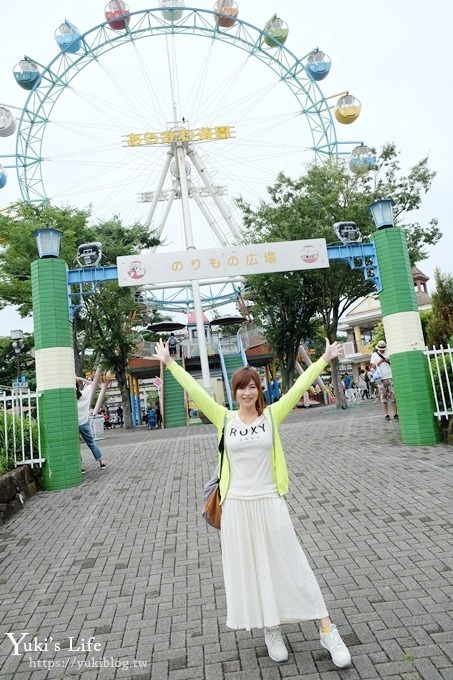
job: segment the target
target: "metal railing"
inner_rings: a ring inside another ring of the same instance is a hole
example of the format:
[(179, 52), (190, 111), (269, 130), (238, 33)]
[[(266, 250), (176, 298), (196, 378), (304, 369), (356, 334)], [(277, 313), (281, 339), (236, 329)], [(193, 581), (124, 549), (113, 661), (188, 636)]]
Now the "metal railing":
[(33, 467), (37, 465), (41, 467), (46, 459), (42, 457), (40, 435), (39, 404), (40, 394), (26, 390), (13, 388), (0, 392), (0, 454), (4, 455), (7, 465), (13, 460), (16, 467), (25, 464)]
[(453, 415), (453, 348), (448, 345), (445, 349), (442, 345), (438, 348), (434, 347), (430, 350), (427, 346), (424, 353), (427, 357), (436, 409), (433, 414), (440, 420), (444, 417), (448, 418)]

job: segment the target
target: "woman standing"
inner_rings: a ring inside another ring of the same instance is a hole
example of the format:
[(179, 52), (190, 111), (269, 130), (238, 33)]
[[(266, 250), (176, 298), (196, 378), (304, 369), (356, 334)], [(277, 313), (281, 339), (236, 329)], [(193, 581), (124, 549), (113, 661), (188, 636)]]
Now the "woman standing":
[(296, 536), (284, 497), (288, 489), (288, 474), (278, 426), (295, 407), (301, 396), (323, 371), (328, 363), (339, 355), (340, 345), (326, 341), (326, 349), (322, 357), (301, 375), (290, 390), (272, 405), (266, 407), (259, 375), (255, 369), (248, 367), (237, 369), (232, 380), (232, 394), (239, 406), (238, 411), (230, 411), (215, 401), (170, 355), (168, 344), (159, 339), (155, 346), (155, 355), (168, 369), (210, 421), (217, 427), (219, 441), (223, 430), (225, 451), (220, 484), (222, 512), (221, 529), (222, 558), (227, 604), (227, 626), (234, 629), (264, 628), (265, 641), (269, 655), (276, 662), (287, 661), (288, 654), (280, 629), (281, 624), (309, 620), (319, 620), (321, 645), (329, 651), (335, 665), (342, 668), (351, 665), (351, 656), (330, 618), (319, 586)]

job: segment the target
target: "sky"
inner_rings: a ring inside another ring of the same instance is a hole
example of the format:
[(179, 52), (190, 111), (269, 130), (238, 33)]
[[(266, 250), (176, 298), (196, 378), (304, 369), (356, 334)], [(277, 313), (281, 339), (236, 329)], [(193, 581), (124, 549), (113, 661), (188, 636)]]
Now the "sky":
[[(55, 104), (43, 143), (45, 192), (53, 201), (83, 207), (92, 204), (94, 221), (118, 214), (125, 223), (148, 220), (150, 203), (137, 202), (137, 194), (154, 190), (161, 177), (166, 148), (129, 148), (123, 142), (129, 133), (160, 132), (169, 121), (185, 119), (190, 130), (232, 125), (233, 138), (196, 146), (212, 182), (227, 192), (223, 199), (237, 222), (231, 199), (239, 194), (256, 206), (280, 169), (297, 177), (313, 158), (309, 124), (294, 93), (276, 79), (270, 68), (235, 47), (196, 36), (154, 37), (115, 49), (79, 73)], [(299, 59), (317, 47), (333, 60), (329, 76), (319, 84), (325, 97), (348, 91), (360, 100), (363, 110), (354, 125), (336, 125), (336, 135), (346, 151), (361, 142), (378, 149), (392, 141), (400, 150), (403, 173), (426, 155), (437, 177), (419, 212), (407, 216), (406, 221), (427, 224), (431, 218), (438, 218), (443, 237), (419, 266), (430, 278), (429, 289), (433, 289), (435, 267), (452, 274), (453, 235), (449, 222), (450, 169), (452, 153), (449, 126), (452, 98), (448, 72), (450, 28), (453, 12), (448, 3), (434, 0), (430, 3), (383, 0), (378, 4), (354, 0), (345, 3), (329, 0), (317, 4), (288, 0), (242, 0), (239, 4), (239, 18), (259, 28), (275, 13), (290, 25), (286, 48)], [(104, 2), (59, 0), (23, 1), (4, 5), (0, 27), (0, 104), (17, 107), (18, 116), (29, 95), (15, 83), (11, 70), (25, 54), (45, 66), (59, 54), (53, 32), (66, 19), (92, 36), (103, 19)], [(21, 197), (14, 169), (15, 137), (0, 138), (0, 161), (7, 169), (8, 185), (0, 191), (0, 210)], [(175, 201), (164, 226), (165, 248), (172, 251), (185, 249), (188, 236), (181, 227), (181, 201)], [(217, 238), (195, 206), (192, 210), (193, 240), (197, 247), (213, 247)], [(0, 311), (0, 335), (8, 335), (11, 328), (32, 331), (32, 319), (21, 319), (10, 309)], [(152, 225), (164, 224), (166, 203), (159, 201)], [(131, 12), (151, 8), (153, 3), (129, 0)], [(211, 3), (200, 1), (195, 7), (211, 10)]]

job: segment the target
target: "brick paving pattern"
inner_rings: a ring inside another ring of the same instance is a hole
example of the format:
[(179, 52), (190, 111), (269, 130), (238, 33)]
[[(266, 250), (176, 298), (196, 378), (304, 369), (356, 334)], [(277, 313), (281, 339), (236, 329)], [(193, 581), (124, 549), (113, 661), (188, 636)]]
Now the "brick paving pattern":
[[(227, 629), (218, 532), (206, 525), (200, 514), (201, 489), (215, 462), (215, 437), (212, 425), (159, 431), (110, 431), (100, 443), (109, 469), (100, 471), (85, 446), (82, 450), (85, 472), (82, 486), (58, 492), (40, 492), (0, 530), (0, 680), (47, 680), (52, 678), (166, 680), (236, 680), (319, 679), (453, 680), (452, 568), (453, 564), (452, 508), (453, 447), (409, 447), (400, 443), (397, 422), (385, 423), (378, 404), (364, 402), (341, 413), (331, 406), (295, 411), (281, 428), (290, 471), (291, 487), (287, 498), (297, 531), (321, 585), (330, 612), (353, 656), (351, 669), (335, 669), (326, 650), (321, 649), (315, 622), (283, 626), (290, 653), (288, 662), (279, 666), (268, 658), (261, 631), (235, 632)], [(18, 641), (26, 633), (16, 655), (8, 632)]]

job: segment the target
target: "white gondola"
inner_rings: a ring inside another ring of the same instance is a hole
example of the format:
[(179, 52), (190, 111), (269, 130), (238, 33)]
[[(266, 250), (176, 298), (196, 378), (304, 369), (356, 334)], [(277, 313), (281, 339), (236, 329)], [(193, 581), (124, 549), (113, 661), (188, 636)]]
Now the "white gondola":
[(184, 0), (159, 0), (159, 6), (163, 8), (162, 15), (165, 20), (171, 22), (178, 21), (182, 17), (183, 13), (183, 9), (181, 9), (185, 4)]
[(16, 120), (12, 113), (9, 109), (4, 107), (0, 107), (0, 137), (7, 137), (15, 133), (16, 127)]

